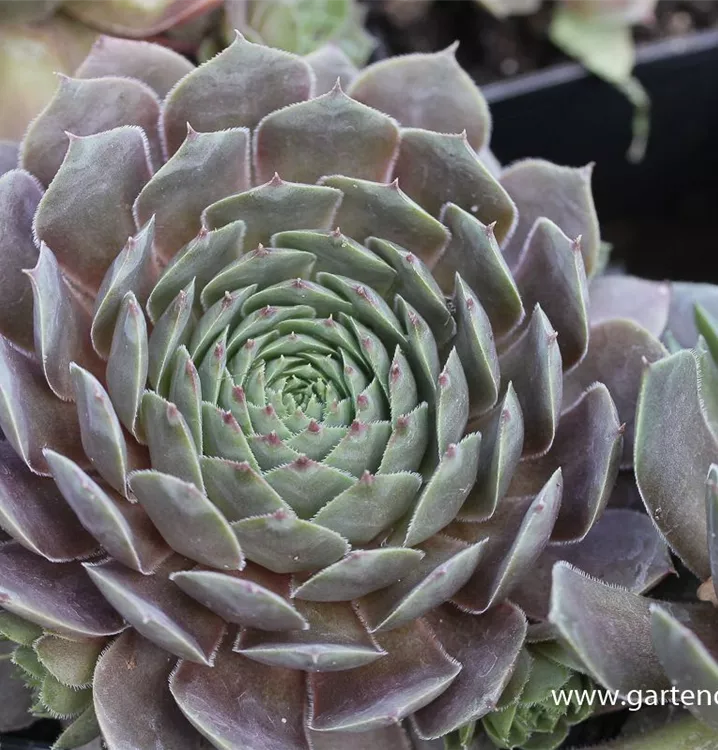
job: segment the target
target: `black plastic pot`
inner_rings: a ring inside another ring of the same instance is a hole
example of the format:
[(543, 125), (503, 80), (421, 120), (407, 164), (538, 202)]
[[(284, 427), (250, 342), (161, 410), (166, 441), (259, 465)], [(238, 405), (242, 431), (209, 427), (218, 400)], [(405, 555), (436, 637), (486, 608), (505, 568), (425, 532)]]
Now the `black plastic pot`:
[(680, 38), (648, 44), (639, 49), (636, 74), (652, 97), (651, 133), (644, 161), (632, 165), (625, 156), (631, 137), (632, 106), (608, 84), (592, 76), (577, 64), (565, 64), (482, 88), (490, 103), (495, 124), (492, 147), (502, 163), (536, 155), (561, 164), (580, 165), (595, 161), (594, 192), (605, 239), (613, 243), (615, 257), (623, 261), (628, 271), (653, 278), (675, 278), (718, 282), (718, 57), (718, 31), (712, 30)]

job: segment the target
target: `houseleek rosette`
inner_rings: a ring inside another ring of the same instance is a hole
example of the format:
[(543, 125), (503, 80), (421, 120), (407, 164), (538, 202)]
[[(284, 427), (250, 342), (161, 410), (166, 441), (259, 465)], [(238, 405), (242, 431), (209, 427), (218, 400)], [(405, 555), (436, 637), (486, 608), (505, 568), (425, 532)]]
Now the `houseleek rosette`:
[(631, 511), (604, 510), (620, 464), (628, 462), (641, 357), (662, 357), (661, 345), (631, 321), (589, 322), (586, 275), (594, 270), (600, 240), (588, 183), (591, 173), (528, 160), (495, 175), (484, 163), (490, 124), (484, 100), (454, 59), (453, 51), (400, 58), (366, 68), (346, 95), (338, 85), (326, 90), (327, 64), (238, 40), (197, 70), (162, 47), (104, 39), (30, 127), (20, 149), (21, 167), (0, 177), (0, 249), (6, 274), (0, 280), (0, 422), (8, 442), (1, 443), (0, 524), (13, 539), (0, 546), (1, 631), (18, 646), (13, 657), (35, 690), (38, 710), (73, 720), (55, 747), (76, 747), (101, 732), (109, 748), (327, 748), (408, 748), (407, 716), (420, 736), (435, 739), (484, 717), (496, 707), (517, 669), (528, 625), (524, 613), (506, 597), (514, 591), (533, 620), (546, 619), (552, 562), (565, 558), (640, 592), (670, 569), (652, 526)]

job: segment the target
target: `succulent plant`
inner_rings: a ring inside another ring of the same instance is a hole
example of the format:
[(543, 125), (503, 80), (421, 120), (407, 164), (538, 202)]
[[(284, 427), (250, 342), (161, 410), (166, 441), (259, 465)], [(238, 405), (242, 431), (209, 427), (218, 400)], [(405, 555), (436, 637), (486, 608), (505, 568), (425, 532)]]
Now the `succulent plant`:
[(369, 66), (344, 91), (327, 87), (332, 59), (303, 58), (238, 39), (196, 70), (164, 47), (104, 38), (29, 128), (20, 148), (20, 167), (0, 177), (0, 423), (8, 441), (0, 443), (0, 525), (11, 538), (0, 547), (0, 631), (18, 645), (13, 657), (36, 692), (37, 710), (73, 720), (55, 747), (72, 748), (101, 732), (109, 748), (409, 748), (402, 722), (408, 717), (421, 738), (438, 738), (487, 716), (499, 704), (523, 654), (528, 620), (546, 620), (552, 565), (562, 558), (640, 593), (670, 571), (665, 548), (647, 518), (628, 510), (605, 510), (620, 465), (631, 467), (633, 414), (643, 356), (652, 361), (665, 353), (649, 332), (628, 320), (589, 321), (586, 276), (595, 270), (599, 240), (589, 172), (528, 159), (498, 173), (487, 147), (491, 124), (484, 99), (449, 51), (398, 58)]
[(258, 3), (251, 0), (162, 0), (150, 4), (142, 0), (0, 0), (0, 139), (20, 140), (30, 122), (47, 105), (57, 85), (57, 73), (72, 74), (88, 53), (100, 32), (122, 37), (160, 40), (166, 46), (194, 60), (209, 58), (232, 42), (235, 29), (239, 29), (248, 39), (299, 54), (312, 54), (341, 61), (343, 82), (356, 75), (355, 65), (363, 65), (373, 50), (374, 40), (363, 27), (363, 14), (355, 0), (264, 0)]

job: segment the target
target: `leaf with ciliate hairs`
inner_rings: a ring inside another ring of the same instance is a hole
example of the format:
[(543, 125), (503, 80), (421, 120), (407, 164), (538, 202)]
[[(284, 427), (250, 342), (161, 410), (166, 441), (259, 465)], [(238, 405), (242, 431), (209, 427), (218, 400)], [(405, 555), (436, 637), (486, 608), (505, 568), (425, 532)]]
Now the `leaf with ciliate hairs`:
[(688, 351), (683, 351), (649, 365), (643, 376), (635, 429), (635, 469), (638, 486), (649, 513), (664, 535), (670, 547), (677, 552), (686, 565), (704, 580), (710, 575), (705, 497), (705, 478), (711, 464), (718, 461), (718, 441), (708, 421), (703, 405), (698, 382), (698, 363), (695, 355)]
[(375, 549), (364, 549), (352, 550), (346, 557), (314, 574), (295, 575), (294, 582), (297, 587), (292, 593), (293, 598), (315, 601), (347, 601), (361, 597), (383, 588), (403, 578), (410, 573), (423, 557), (424, 553), (416, 549), (392, 547), (384, 547)]
[(400, 150), (393, 174), (405, 192), (438, 219), (445, 204), (449, 202), (470, 213), (483, 223), (495, 225), (494, 231), (499, 244), (512, 233), (517, 220), (516, 209), (511, 199), (502, 186), (483, 165), (469, 143), (466, 134), (453, 135), (418, 129), (403, 129)]
[[(563, 561), (554, 566), (549, 619), (595, 677), (608, 689), (618, 691), (624, 695), (631, 690), (659, 690), (668, 688), (670, 683), (663, 670), (651, 641), (651, 600), (618, 587), (603, 583), (584, 574)], [(662, 602), (661, 606), (671, 613), (680, 613), (683, 605)]]
[(33, 314), (36, 353), (42, 365), (46, 380), (57, 397), (65, 401), (74, 400), (73, 385), (70, 369), (71, 363), (76, 363), (99, 373), (100, 365), (90, 343), (90, 317), (65, 280), (51, 250), (42, 242), (37, 265), (31, 270), (26, 271), (32, 287), (34, 303)]
[(275, 632), (247, 629), (241, 631), (233, 650), (264, 664), (312, 672), (331, 672), (358, 668), (385, 657), (386, 653), (376, 646), (349, 602), (324, 603), (320, 604), (299, 600), (295, 605), (310, 626), (304, 629)]
[(64, 685), (80, 688), (91, 685), (96, 661), (104, 647), (106, 643), (105, 639), (97, 639), (75, 642), (50, 634), (45, 634), (34, 643), (34, 648), (41, 663), (55, 679)]
[[(718, 689), (718, 641), (715, 628), (715, 610), (710, 608), (687, 612), (669, 612), (658, 603), (651, 606), (651, 628), (653, 643), (660, 661), (673, 686), (696, 696), (706, 695), (705, 691), (714, 696)], [(689, 709), (699, 720), (718, 730), (718, 708), (710, 701), (697, 700), (688, 704)]]
[(293, 103), (306, 100), (312, 95), (313, 75), (309, 64), (293, 54), (249, 42), (239, 34), (232, 44), (206, 64), (187, 75), (168, 94), (163, 112), (162, 123), (168, 152), (174, 155), (184, 138), (187, 121), (198, 131), (217, 131), (229, 128), (243, 127), (254, 129), (264, 116)]
[(167, 543), (177, 552), (204, 565), (222, 570), (239, 570), (245, 565), (241, 549), (229, 524), (221, 513), (195, 485), (172, 476), (155, 471), (134, 472), (129, 479), (131, 489), (159, 532)]
[(538, 218), (543, 217), (555, 223), (571, 238), (581, 237), (581, 251), (587, 276), (591, 277), (596, 270), (600, 246), (599, 226), (590, 186), (592, 166), (580, 168), (558, 166), (546, 161), (537, 159), (527, 159), (514, 163), (501, 174), (500, 181), (517, 206), (519, 218), (515, 233), (503, 250), (508, 263), (513, 269), (519, 260), (524, 240)]
[[(219, 650), (214, 666), (210, 668), (183, 660), (170, 678), (170, 691), (180, 709), (196, 729), (211, 741), (213, 747), (224, 750), (255, 746), (257, 737), (261, 737), (268, 750), (308, 750), (304, 732), (305, 677), (302, 671), (262, 665), (232, 651), (229, 642)], [(243, 721), (236, 721), (239, 714)]]
[(199, 568), (193, 570), (176, 572), (170, 576), (171, 580), (187, 594), (229, 622), (268, 631), (300, 630), (310, 628), (307, 620), (289, 601), (289, 579), (250, 563), (243, 571), (221, 572)]
[(485, 550), (485, 543), (468, 545), (441, 535), (436, 535), (422, 544), (419, 548), (424, 555), (411, 572), (399, 581), (364, 597), (358, 603), (364, 620), (371, 633), (391, 630), (408, 624), (448, 600), (463, 587), (473, 574)]
[(168, 582), (168, 576), (177, 571), (191, 567), (191, 563), (183, 558), (174, 556), (167, 561), (151, 576), (146, 576), (126, 568), (117, 562), (111, 561), (95, 564), (84, 563), (84, 567), (91, 580), (109, 603), (141, 634), (176, 656), (203, 664), (209, 664), (224, 635), (226, 625), (221, 618), (200, 605)]
[[(168, 682), (176, 663), (176, 657), (142, 637), (137, 631), (130, 629), (115, 640), (99, 658), (94, 677), (94, 699), (98, 722), (106, 741), (117, 748), (141, 748), (145, 747), (170, 748), (178, 750), (208, 750), (209, 746), (184, 717), (168, 690)], [(137, 721), (137, 716), (142, 716), (144, 721)]]
[(149, 364), (147, 326), (143, 312), (134, 294), (130, 292), (123, 298), (116, 321), (109, 354), (106, 373), (107, 390), (120, 420), (127, 429), (140, 441), (144, 441), (144, 434), (138, 418), (142, 396), (146, 384)]
[(477, 479), (458, 515), (459, 519), (465, 521), (481, 521), (491, 517), (508, 489), (515, 470), (522, 455), (524, 432), (523, 418), (520, 405), (512, 384), (509, 383), (503, 399), (490, 414), (470, 426), (481, 431), (482, 439)]
[(225, 198), (208, 206), (204, 211), (202, 217), (203, 224), (212, 229), (216, 229), (240, 219), (246, 223), (245, 246), (250, 248), (270, 244), (271, 236), (278, 232), (300, 229), (328, 230), (333, 226), (338, 205), (342, 200), (342, 192), (332, 187), (285, 182), (276, 174), (269, 182), (236, 195)]
[(387, 652), (386, 656), (368, 665), (349, 671), (314, 673), (309, 676), (308, 686), (310, 702), (309, 728), (316, 731), (365, 731), (393, 724), (428, 704), (451, 684), (461, 670), (461, 666), (446, 653), (424, 620), (416, 620), (408, 626), (374, 636), (378, 645)]
[(308, 729), (307, 734), (310, 750), (335, 750), (338, 746), (343, 750), (366, 750), (367, 746), (375, 750), (414, 750), (412, 742), (400, 723), (364, 732), (357, 733), (349, 732), (315, 732)]
[(527, 629), (525, 616), (517, 607), (507, 603), (494, 608), (481, 617), (468, 615), (448, 606), (441, 607), (426, 618), (445, 649), (463, 665), (462, 671), (445, 692), (426, 707), (417, 712), (411, 720), (424, 738), (438, 738), (491, 712), (501, 696), (515, 668)]
[(316, 80), (315, 94), (319, 95), (331, 91), (338, 79), (342, 88), (346, 91), (358, 73), (358, 69), (342, 50), (339, 46), (328, 42), (304, 57), (314, 72)]
[(40, 115), (33, 121), (22, 143), (20, 155), (22, 166), (32, 173), (47, 187), (58, 172), (68, 150), (67, 132), (79, 137), (90, 136), (124, 126), (135, 126), (142, 129), (147, 138), (153, 165), (162, 164), (162, 157), (157, 126), (160, 110), (156, 94), (141, 81), (115, 77), (105, 77), (92, 80), (59, 76), (59, 86), (50, 102)]
[(606, 387), (595, 383), (572, 408), (562, 414), (551, 450), (540, 458), (522, 461), (519, 465), (508, 491), (509, 496), (518, 497), (534, 494), (559, 467), (563, 470), (564, 490), (562, 503), (551, 541), (563, 542), (578, 541), (584, 538), (605, 508), (618, 473), (624, 430), (619, 423), (615, 406)]
[(151, 290), (155, 276), (153, 257), (153, 245), (155, 230), (155, 218), (150, 218), (146, 225), (135, 235), (129, 238), (125, 246), (112, 263), (106, 274), (95, 300), (91, 331), (92, 344), (98, 355), (105, 359), (109, 356), (114, 332), (124, 298), (128, 294), (132, 292), (140, 304), (144, 304)]
[(143, 396), (141, 408), (141, 419), (147, 438), (152, 468), (167, 473), (194, 484), (198, 489), (203, 490), (202, 476), (196, 447), (190, 429), (176, 406), (150, 391), (146, 391)]
[(490, 520), (477, 524), (454, 523), (445, 532), (469, 543), (485, 543), (484, 555), (480, 566), (465, 586), (452, 601), (465, 611), (480, 614), (501, 601), (533, 566), (548, 543), (561, 506), (563, 487), (561, 471), (557, 470), (534, 498), (504, 500)]
[(645, 364), (654, 362), (666, 356), (666, 351), (662, 344), (647, 331), (633, 321), (624, 319), (615, 319), (592, 325), (588, 349), (585, 359), (564, 379), (563, 409), (570, 408), (594, 382), (602, 382), (607, 386), (615, 402), (620, 422), (626, 425), (621, 468), (631, 468), (633, 464), (635, 417), (638, 397)]
[(555, 437), (561, 410), (563, 381), (561, 356), (556, 333), (541, 307), (537, 304), (533, 311), (528, 326), (518, 340), (500, 356), (501, 382), (512, 383), (521, 409), (524, 429), (523, 456), (543, 455), (550, 449)]
[(399, 145), (399, 128), (391, 118), (347, 96), (336, 84), (330, 92), (305, 102), (300, 102), (270, 113), (259, 123), (254, 136), (254, 163), (257, 182), (267, 181), (277, 172), (290, 181), (314, 183), (322, 176), (339, 172), (345, 176), (377, 181), (388, 180)]
[[(174, 155), (156, 172), (137, 197), (133, 209), (138, 224), (142, 225), (154, 216), (156, 220), (156, 249), (161, 258), (168, 261), (201, 230), (201, 215), (207, 205), (250, 188), (250, 135), (247, 128), (233, 128), (216, 132), (197, 132), (188, 124), (186, 138)], [(208, 274), (215, 269), (211, 266), (203, 270)], [(166, 200), (169, 194), (173, 200)]]
[[(478, 151), (490, 139), (491, 121), (486, 101), (470, 77), (457, 62), (455, 55), (456, 45), (436, 53), (419, 53), (380, 61), (362, 70), (351, 85), (348, 93), (356, 99), (396, 118), (403, 126), (453, 134), (466, 128), (468, 140), (472, 148)], [(415, 85), (414, 81), (422, 81), (420, 86)]]
[(444, 367), (438, 378), (436, 413), (436, 428), (438, 452), (441, 457), (448, 449), (449, 445), (458, 443), (462, 438), (469, 416), (469, 388), (465, 371), (456, 349), (454, 347), (449, 354)]
[(541, 306), (558, 335), (558, 341), (564, 370), (570, 370), (584, 357), (588, 347), (589, 331), (587, 308), (587, 286), (585, 273), (579, 250), (579, 242), (569, 239), (557, 225), (545, 218), (539, 218), (530, 231), (515, 271), (515, 278), (526, 309), (532, 309), (537, 303)]
[(0, 446), (0, 464), (4, 468), (0, 475), (0, 526), (27, 549), (54, 562), (62, 562), (89, 556), (97, 549), (97, 543), (82, 527), (72, 511), (62, 500), (56, 484), (49, 479), (36, 476), (26, 467), (7, 441), (1, 441)]
[(3, 608), (18, 616), (40, 625), (53, 632), (71, 639), (81, 639), (116, 634), (124, 628), (123, 620), (98, 591), (88, 585), (87, 577), (81, 564), (76, 562), (53, 563), (25, 549), (14, 541), (0, 547), (0, 591), (3, 597)]
[(118, 38), (102, 35), (95, 42), (89, 54), (77, 70), (75, 76), (80, 79), (118, 76), (140, 80), (154, 90), (159, 97), (163, 98), (179, 80), (195, 68), (186, 58), (166, 47), (145, 42)]
[(82, 525), (102, 546), (104, 550), (125, 565), (144, 574), (149, 574), (170, 554), (170, 550), (160, 536), (141, 506), (130, 503), (124, 498), (102, 488), (73, 462), (57, 453), (45, 451), (46, 458), (52, 470), (54, 479), (68, 505), (74, 512)]
[(341, 227), (343, 232), (359, 242), (364, 242), (369, 236), (379, 236), (402, 247), (408, 248), (431, 268), (436, 262), (449, 239), (449, 234), (445, 227), (424, 210), (400, 189), (396, 182), (386, 184), (364, 180), (347, 178), (340, 175), (334, 175), (321, 178), (320, 184), (337, 189), (344, 194), (333, 223)]
[(659, 282), (628, 276), (611, 274), (599, 276), (592, 279), (589, 285), (589, 317), (591, 325), (595, 326), (613, 318), (627, 318), (645, 329), (657, 338), (661, 337), (666, 327), (671, 299), (671, 286), (667, 283)]
[(47, 476), (50, 472), (42, 452), (47, 447), (61, 452), (86, 465), (87, 461), (80, 444), (80, 429), (75, 405), (59, 401), (49, 388), (39, 364), (27, 358), (0, 337), (0, 426), (6, 438), (25, 463), (36, 473)]
[(42, 196), (42, 188), (35, 178), (25, 171), (12, 169), (0, 177), (0, 259), (3, 269), (0, 279), (0, 297), (3, 301), (0, 311), (0, 334), (27, 351), (34, 351), (33, 320), (33, 296), (21, 269), (33, 268), (38, 258), (38, 250), (32, 238), (32, 227), (33, 217)]
[[(86, 137), (70, 136), (68, 149), (63, 162), (40, 202), (34, 221), (34, 235), (52, 249), (64, 271), (90, 292), (99, 288), (107, 270), (129, 236), (135, 234), (135, 224), (130, 207), (151, 174), (144, 131), (136, 127), (121, 127)], [(80, 204), (84, 207), (80, 215), (67, 208)]]
[(551, 584), (551, 573), (555, 563), (562, 560), (590, 575), (607, 583), (623, 587), (635, 593), (647, 592), (674, 571), (666, 545), (655, 526), (646, 515), (631, 510), (608, 508), (583, 541), (569, 545), (549, 544), (531, 569), (511, 592), (511, 600), (520, 606), (525, 613), (534, 620), (543, 621), (548, 617)]

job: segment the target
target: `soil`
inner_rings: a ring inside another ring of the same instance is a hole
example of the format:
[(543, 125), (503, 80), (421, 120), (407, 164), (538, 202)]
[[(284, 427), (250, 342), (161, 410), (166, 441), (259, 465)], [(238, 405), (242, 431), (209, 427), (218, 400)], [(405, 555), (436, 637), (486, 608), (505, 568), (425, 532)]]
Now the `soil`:
[[(535, 71), (570, 59), (549, 41), (548, 30), (555, 0), (546, 0), (538, 12), (528, 16), (516, 16), (506, 19), (497, 19), (474, 0), (368, 0), (367, 26), (380, 42), (374, 58), (411, 52), (435, 50), (445, 48), (456, 40), (460, 42), (457, 57), (462, 65), (480, 85)], [(657, 4), (655, 20), (649, 25), (635, 27), (634, 34), (637, 43), (681, 36), (694, 31), (718, 26), (718, 4), (712, 0), (662, 0)]]

